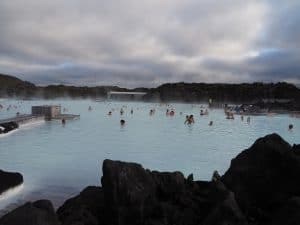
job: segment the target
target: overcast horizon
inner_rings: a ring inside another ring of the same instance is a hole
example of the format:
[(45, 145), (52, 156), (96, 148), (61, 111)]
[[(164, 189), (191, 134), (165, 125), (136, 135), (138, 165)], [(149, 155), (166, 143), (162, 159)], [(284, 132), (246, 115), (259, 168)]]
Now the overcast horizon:
[(0, 73), (12, 75), (39, 85), (60, 84), (83, 86), (117, 85), (123, 87), (155, 87), (163, 83), (178, 82), (232, 83), (255, 82), (275, 82), (284, 81), (296, 84), (300, 82), (300, 1), (295, 0), (285, 1), (273, 0), (251, 1), (231, 0), (220, 1), (214, 0), (129, 0), (125, 1), (81, 0), (25, 0), (0, 0)]

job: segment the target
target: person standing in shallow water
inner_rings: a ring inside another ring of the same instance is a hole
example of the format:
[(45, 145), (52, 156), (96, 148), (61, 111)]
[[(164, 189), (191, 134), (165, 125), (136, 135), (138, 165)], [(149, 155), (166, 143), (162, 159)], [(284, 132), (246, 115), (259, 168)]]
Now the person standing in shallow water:
[(247, 119), (247, 123), (250, 124), (250, 115)]

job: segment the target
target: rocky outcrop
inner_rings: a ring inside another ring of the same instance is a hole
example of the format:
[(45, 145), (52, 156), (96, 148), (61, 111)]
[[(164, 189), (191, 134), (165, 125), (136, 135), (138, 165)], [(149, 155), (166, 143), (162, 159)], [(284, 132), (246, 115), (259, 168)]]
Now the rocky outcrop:
[(102, 189), (99, 187), (87, 187), (77, 196), (66, 201), (57, 211), (58, 216), (62, 224), (63, 225), (96, 225), (100, 224), (99, 221), (101, 221), (104, 216), (103, 214), (105, 206), (104, 203), (104, 198)]
[(9, 132), (18, 128), (19, 128), (19, 125), (15, 122), (11, 121), (13, 122), (1, 123), (0, 126), (0, 134), (8, 133)]
[(275, 209), (273, 214), (271, 216), (270, 222), (268, 222), (268, 225), (298, 225), (300, 220), (300, 198), (298, 197), (292, 197), (282, 206), (277, 209)]
[(295, 154), (300, 156), (300, 144), (296, 145), (295, 143), (293, 146), (293, 150)]
[(258, 140), (248, 149), (239, 154), (237, 157), (232, 160), (229, 170), (224, 175), (221, 180), (229, 189), (235, 193), (236, 199), (241, 208), (248, 218), (260, 221), (263, 220), (269, 221), (276, 210), (282, 207), (290, 201), (290, 199), (296, 196), (300, 196), (300, 182), (299, 178), (300, 172), (300, 159), (299, 155), (295, 154), (295, 150), (277, 134), (272, 134)]
[(1, 194), (7, 190), (11, 188), (15, 187), (23, 183), (23, 177), (20, 173), (6, 172), (2, 170), (0, 170), (0, 194)]
[(40, 200), (33, 203), (29, 202), (18, 208), (7, 214), (0, 219), (0, 224), (3, 225), (59, 225), (59, 222), (51, 202), (47, 200)]
[(161, 172), (146, 170), (141, 165), (134, 163), (127, 163), (118, 161), (104, 160), (103, 167), (102, 188), (92, 187), (87, 188), (78, 196), (66, 202), (57, 212), (62, 223), (66, 225), (96, 225), (100, 224), (107, 225), (124, 225), (128, 224), (133, 225), (158, 225), (162, 224), (183, 225), (192, 225), (201, 224), (205, 225), (224, 224), (246, 224), (245, 218), (235, 200), (234, 194), (228, 190), (220, 181), (205, 182), (192, 180), (191, 176), (187, 179), (179, 172)]
[[(275, 133), (257, 140), (249, 149), (245, 150), (232, 160), (230, 167), (224, 175), (220, 176), (216, 170), (213, 174), (212, 181), (194, 181), (192, 174), (185, 178), (181, 172), (164, 172), (150, 171), (135, 163), (128, 163), (119, 161), (105, 160), (102, 167), (103, 175), (101, 179), (102, 187), (87, 187), (77, 196), (66, 201), (56, 212), (62, 225), (206, 225), (300, 225), (300, 182), (298, 178), (300, 173), (300, 166), (299, 145), (291, 146)], [(39, 203), (29, 203), (17, 209), (0, 219), (0, 225), (21, 224), (29, 224), (36, 225), (43, 224), (48, 225), (57, 224), (57, 219), (53, 211), (51, 204), (46, 202), (41, 207)]]

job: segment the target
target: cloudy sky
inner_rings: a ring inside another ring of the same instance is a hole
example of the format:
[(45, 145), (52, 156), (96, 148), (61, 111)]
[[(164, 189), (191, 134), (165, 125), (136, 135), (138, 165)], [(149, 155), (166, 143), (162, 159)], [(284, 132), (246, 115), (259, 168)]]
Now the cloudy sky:
[(167, 82), (243, 82), (262, 81), (269, 82), (284, 81), (300, 83), (300, 0), (248, 0), (108, 0), (0, 0), (0, 73), (11, 74), (41, 85), (57, 83), (94, 86), (111, 84), (127, 87), (145, 86), (150, 87)]

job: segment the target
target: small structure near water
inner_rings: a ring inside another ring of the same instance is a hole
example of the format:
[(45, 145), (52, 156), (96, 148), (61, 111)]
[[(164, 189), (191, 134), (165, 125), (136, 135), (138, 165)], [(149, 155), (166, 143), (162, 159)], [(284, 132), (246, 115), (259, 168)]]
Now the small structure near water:
[(43, 105), (41, 106), (32, 106), (32, 115), (42, 115), (46, 117), (44, 118), (49, 120), (61, 114), (61, 106), (59, 105)]
[(59, 105), (43, 105), (41, 106), (32, 106), (32, 115), (36, 116), (41, 115), (45, 117), (45, 120), (60, 119), (58, 120), (64, 119), (66, 120), (79, 118), (80, 116), (81, 115), (66, 114), (62, 114), (61, 111), (61, 106)]

